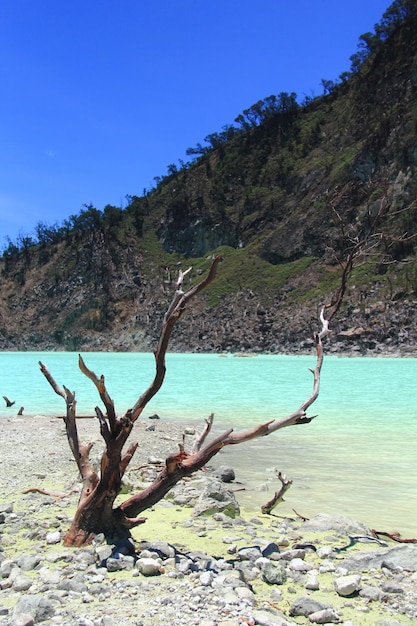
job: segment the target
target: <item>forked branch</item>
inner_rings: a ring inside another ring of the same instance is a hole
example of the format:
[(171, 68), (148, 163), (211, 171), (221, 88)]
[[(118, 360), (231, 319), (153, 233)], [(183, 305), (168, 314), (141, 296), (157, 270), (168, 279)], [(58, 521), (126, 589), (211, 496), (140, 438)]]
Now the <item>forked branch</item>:
[(80, 369), (94, 384), (106, 409), (107, 417), (111, 432), (117, 434), (118, 430), (113, 400), (110, 397), (106, 389), (104, 376), (97, 377), (95, 373), (87, 367), (81, 355), (79, 355), (79, 365)]

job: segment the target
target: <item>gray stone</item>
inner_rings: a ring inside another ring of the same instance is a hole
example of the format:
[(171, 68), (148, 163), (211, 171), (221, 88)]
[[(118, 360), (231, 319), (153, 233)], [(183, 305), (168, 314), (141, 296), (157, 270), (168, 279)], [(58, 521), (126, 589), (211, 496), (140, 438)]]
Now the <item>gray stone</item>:
[(148, 549), (153, 551), (157, 553), (162, 559), (170, 558), (174, 557), (176, 553), (175, 548), (167, 542), (160, 541), (156, 541), (151, 543), (148, 547)]
[(0, 578), (8, 578), (10, 575), (12, 570), (18, 567), (17, 563), (9, 559), (6, 559), (1, 563), (0, 568)]
[(246, 586), (244, 587), (236, 587), (235, 590), (234, 590), (240, 601), (243, 601), (245, 604), (254, 605), (256, 601), (255, 595), (253, 591)]
[(119, 560), (122, 562), (124, 571), (125, 570), (130, 570), (134, 569), (135, 565), (135, 557), (134, 557), (130, 555), (125, 555), (121, 554)]
[(312, 599), (306, 596), (302, 596), (304, 597), (297, 598), (291, 606), (289, 612), (290, 616), (302, 616), (307, 617), (311, 614), (328, 608), (327, 606), (320, 602)]
[(194, 516), (207, 515), (213, 515), (220, 512), (231, 518), (235, 518), (240, 512), (239, 505), (233, 492), (225, 487), (224, 483), (215, 479), (208, 480), (208, 482), (204, 490), (200, 495), (194, 509)]
[(9, 514), (13, 512), (13, 503), (7, 502), (0, 503), (0, 513), (7, 514)]
[(24, 571), (29, 571), (34, 570), (41, 561), (41, 557), (38, 555), (30, 555), (22, 554), (17, 560), (17, 566)]
[(238, 550), (238, 555), (241, 560), (245, 561), (249, 560), (250, 561), (255, 561), (261, 557), (262, 557), (262, 553), (259, 547), (258, 546), (255, 546), (251, 547), (245, 547)]
[(96, 552), (99, 563), (104, 563), (107, 559), (111, 557), (113, 551), (113, 547), (111, 545), (103, 544), (102, 545), (98, 545), (96, 548)]
[(382, 590), (387, 593), (393, 594), (404, 593), (404, 590), (397, 583), (389, 581), (384, 581), (381, 585)]
[(39, 594), (29, 595), (24, 595), (19, 598), (13, 610), (13, 618), (15, 618), (19, 615), (26, 614), (32, 616), (35, 622), (39, 622), (47, 620), (54, 616), (55, 612), (55, 607), (53, 603)]
[(118, 559), (110, 557), (109, 559), (108, 557), (105, 563), (107, 571), (111, 572), (120, 571), (124, 569), (124, 565), (121, 559)]
[(287, 575), (284, 567), (270, 563), (266, 563), (262, 568), (262, 579), (269, 584), (280, 585), (284, 584), (287, 579)]
[(243, 580), (247, 583), (251, 582), (258, 578), (260, 574), (260, 570), (253, 562), (249, 561), (243, 561), (235, 565), (237, 570), (241, 572)]
[(359, 592), (360, 597), (368, 598), (370, 600), (374, 601), (378, 601), (382, 599), (383, 595), (383, 594), (379, 588), (368, 584), (363, 584)]
[(78, 574), (68, 579), (62, 579), (57, 585), (57, 589), (62, 590), (80, 593), (87, 591), (87, 586), (85, 582), (84, 576), (82, 574)]
[(359, 591), (361, 586), (361, 576), (358, 574), (352, 574), (354, 575), (345, 576), (337, 578), (334, 582), (336, 591), (339, 596), (346, 597), (350, 596)]
[(35, 623), (33, 618), (30, 614), (22, 613), (13, 618), (10, 624), (10, 626), (34, 626)]
[(182, 557), (177, 564), (177, 571), (183, 574), (186, 574), (193, 570), (195, 566), (194, 562), (190, 559), (185, 557)]
[(262, 626), (297, 626), (294, 622), (290, 622), (287, 617), (278, 611), (271, 609), (261, 609), (253, 611), (253, 616), (257, 625)]
[(336, 567), (335, 565), (332, 561), (328, 560), (324, 560), (319, 564), (319, 569), (320, 573), (323, 573), (332, 572), (336, 571)]
[(92, 541), (92, 545), (94, 546), (98, 546), (104, 544), (106, 539), (104, 533), (99, 533), (97, 534), (96, 534)]
[(348, 517), (340, 515), (318, 514), (307, 521), (303, 523), (300, 530), (301, 534), (312, 531), (335, 531), (339, 534), (352, 535), (350, 534), (367, 535), (371, 535), (369, 528), (366, 525)]
[(245, 587), (246, 585), (243, 579), (241, 572), (236, 570), (232, 570), (216, 577), (213, 582), (213, 587), (220, 588), (227, 588)]
[(52, 586), (58, 584), (58, 583), (60, 579), (60, 574), (59, 570), (52, 570), (46, 567), (44, 567), (39, 570), (39, 576), (42, 581), (43, 582), (48, 585)]
[(312, 590), (310, 591), (315, 591), (319, 590), (320, 586), (318, 577), (316, 574), (310, 573), (307, 578), (304, 585), (305, 589)]
[(5, 579), (0, 579), (0, 590), (2, 591), (6, 589), (11, 588), (12, 584), (12, 580), (9, 578)]
[(331, 546), (321, 546), (323, 547), (318, 548), (316, 553), (319, 558), (324, 559), (331, 558), (335, 556), (335, 554)]
[(239, 597), (238, 596), (234, 589), (230, 588), (225, 588), (227, 589), (221, 589), (220, 592), (222, 600), (228, 605), (236, 605), (240, 603)]
[(200, 582), (203, 586), (210, 586), (214, 579), (214, 575), (213, 572), (209, 571), (204, 571), (206, 572), (201, 573), (199, 578)]
[(19, 592), (26, 591), (31, 587), (33, 583), (32, 579), (27, 576), (23, 574), (18, 574), (14, 580), (12, 586), (14, 591)]
[(235, 473), (232, 467), (224, 466), (224, 465), (217, 468), (212, 472), (212, 476), (217, 479), (221, 480), (222, 482), (229, 483), (235, 480)]
[(279, 557), (283, 560), (290, 561), (296, 558), (303, 559), (304, 559), (305, 555), (305, 550), (301, 549), (289, 549), (291, 550), (286, 550), (281, 552)]
[(339, 565), (349, 571), (362, 571), (379, 568), (383, 566), (393, 569), (400, 567), (408, 571), (417, 571), (417, 545), (404, 545), (385, 549), (378, 549), (374, 551), (368, 550), (350, 556), (343, 560)]
[(77, 569), (86, 569), (87, 567), (96, 563), (96, 551), (93, 549), (89, 550), (84, 550), (77, 552), (74, 556), (74, 561), (76, 565)]

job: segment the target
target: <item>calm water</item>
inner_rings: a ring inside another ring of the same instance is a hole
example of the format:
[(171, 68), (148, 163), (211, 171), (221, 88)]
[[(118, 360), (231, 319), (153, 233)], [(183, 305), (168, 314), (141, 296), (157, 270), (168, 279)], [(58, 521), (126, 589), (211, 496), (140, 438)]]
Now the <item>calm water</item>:
[[(355, 517), (380, 530), (399, 530), (405, 536), (417, 537), (416, 456), (417, 424), (417, 359), (351, 358), (326, 357), (323, 365), (321, 391), (318, 401), (311, 407), (310, 414), (319, 416), (309, 424), (284, 429), (266, 438), (225, 449), (216, 459), (216, 463), (231, 464), (246, 489), (239, 493), (239, 502), (250, 507), (258, 507), (271, 497), (279, 485), (273, 480), (275, 467), (294, 479), (285, 501), (275, 512), (279, 515), (293, 514), (292, 508), (307, 517), (319, 512), (340, 513)], [(314, 357), (268, 356), (241, 357), (198, 354), (168, 354), (167, 359), (167, 375), (163, 388), (148, 406), (145, 416), (156, 412), (163, 418), (200, 424), (211, 412), (215, 413), (216, 431), (230, 425), (239, 430), (275, 417), (282, 417), (295, 410), (312, 391), (312, 375), (307, 369), (314, 366)], [(63, 415), (65, 402), (53, 392), (39, 370), (38, 360), (45, 363), (59, 384), (77, 391), (78, 414), (91, 414), (99, 400), (93, 384), (78, 370), (76, 353), (4, 353), (0, 354), (0, 393), (17, 402), (11, 410), (0, 404), (0, 417), (14, 415), (18, 407), (25, 406), (24, 414)], [(99, 375), (105, 374), (108, 390), (119, 414), (124, 413), (151, 382), (154, 372), (154, 359), (151, 353), (84, 353), (86, 364)], [(269, 485), (269, 491), (264, 493), (262, 485)]]

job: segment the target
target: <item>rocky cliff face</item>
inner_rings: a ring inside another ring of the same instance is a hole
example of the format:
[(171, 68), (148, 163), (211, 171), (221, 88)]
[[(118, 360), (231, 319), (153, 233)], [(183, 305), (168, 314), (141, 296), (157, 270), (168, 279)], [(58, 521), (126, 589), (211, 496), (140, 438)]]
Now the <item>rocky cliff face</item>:
[(303, 106), (279, 112), (244, 132), (232, 133), (227, 142), (199, 158), (195, 163), (169, 175), (145, 198), (138, 198), (124, 211), (111, 207), (111, 220), (74, 232), (56, 241), (7, 252), (0, 262), (0, 348), (4, 350), (153, 350), (164, 312), (170, 299), (179, 267), (193, 266), (190, 282), (209, 267), (207, 257), (216, 251), (226, 256), (216, 280), (182, 319), (172, 338), (172, 349), (179, 351), (310, 352), (320, 305), (338, 284), (339, 264), (346, 251), (346, 245), (365, 238), (375, 215), (382, 208), (383, 217), (354, 270), (341, 312), (333, 326), (329, 350), (350, 353), (416, 354), (417, 263), (415, 251), (417, 227), (417, 84), (416, 21), (415, 16), (366, 61), (360, 71), (328, 95)]
[[(59, 245), (47, 265), (27, 269), (24, 284), (19, 286), (10, 278), (2, 284), (0, 345), (2, 350), (80, 350), (149, 351), (155, 348), (164, 313), (173, 293), (177, 267), (169, 268), (155, 264), (145, 270), (141, 252), (132, 252), (116, 265), (110, 261), (106, 248), (89, 253), (86, 247), (74, 267), (70, 267), (71, 252)], [(313, 337), (317, 328), (318, 306), (322, 298), (298, 299), (296, 295), (310, 290), (311, 285), (317, 284), (317, 276), (326, 268), (313, 260), (308, 270), (287, 280), (282, 289), (272, 292), (268, 298), (248, 286), (233, 289), (213, 300), (216, 283), (195, 301), (174, 330), (170, 348), (175, 351), (309, 353), (314, 350)], [(332, 327), (333, 332), (327, 342), (329, 351), (348, 354), (374, 354), (415, 355), (417, 342), (415, 315), (417, 297), (414, 292), (392, 294), (392, 298), (387, 298), (385, 282), (383, 278), (373, 283), (352, 284), (341, 312)], [(218, 272), (220, 282), (224, 273), (229, 273), (227, 255)], [(57, 277), (57, 266), (64, 273)], [(107, 272), (105, 282), (102, 273)]]

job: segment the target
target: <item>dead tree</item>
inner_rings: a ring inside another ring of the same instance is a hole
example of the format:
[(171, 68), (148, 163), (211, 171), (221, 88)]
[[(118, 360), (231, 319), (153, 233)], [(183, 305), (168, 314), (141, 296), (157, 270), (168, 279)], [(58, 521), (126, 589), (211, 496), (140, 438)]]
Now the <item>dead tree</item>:
[[(159, 474), (152, 484), (115, 507), (115, 500), (121, 489), (122, 478), (139, 444), (133, 443), (124, 448), (136, 422), (149, 402), (161, 387), (165, 374), (165, 356), (173, 327), (184, 311), (191, 299), (213, 281), (221, 257), (214, 257), (208, 275), (200, 283), (184, 292), (182, 287), (184, 276), (189, 270), (180, 273), (172, 301), (164, 317), (161, 332), (155, 354), (155, 374), (153, 382), (132, 407), (122, 416), (117, 416), (114, 404), (107, 391), (104, 376), (99, 377), (87, 367), (80, 355), (79, 360), (80, 369), (95, 385), (105, 409), (105, 413), (97, 406), (95, 411), (105, 445), (99, 474), (94, 470), (89, 459), (92, 443), (82, 444), (79, 440), (77, 429), (75, 393), (64, 387), (59, 387), (45, 365), (40, 363), (41, 371), (57, 394), (63, 397), (66, 403), (66, 414), (64, 418), (68, 441), (82, 479), (82, 487), (76, 513), (64, 540), (66, 546), (78, 546), (89, 543), (97, 533), (104, 533), (112, 542), (130, 536), (130, 530), (146, 520), (139, 515), (163, 498), (177, 482), (203, 468), (213, 456), (226, 446), (238, 444), (272, 433), (284, 427), (310, 422), (315, 416), (307, 416), (307, 411), (319, 395), (320, 375), (323, 360), (322, 337), (328, 333), (328, 321), (325, 317), (325, 307), (321, 312), (321, 330), (315, 335), (316, 363), (313, 373), (313, 388), (311, 394), (294, 412), (284, 418), (272, 420), (236, 434), (231, 428), (207, 443), (207, 438), (210, 433), (213, 417), (208, 418), (206, 426), (190, 452), (185, 451), (183, 443), (179, 445), (179, 450), (168, 456)], [(330, 317), (339, 301), (331, 303), (333, 311), (329, 311)]]

